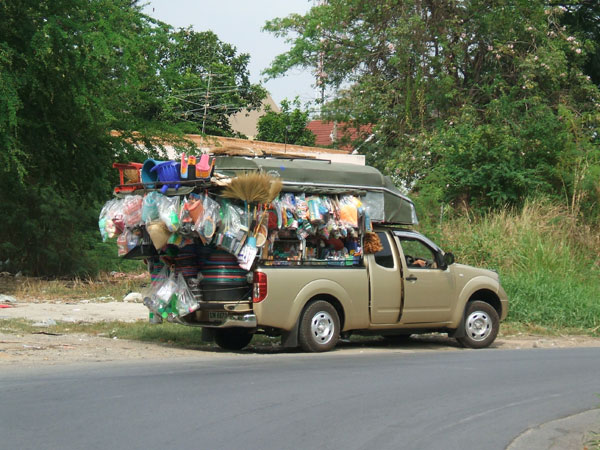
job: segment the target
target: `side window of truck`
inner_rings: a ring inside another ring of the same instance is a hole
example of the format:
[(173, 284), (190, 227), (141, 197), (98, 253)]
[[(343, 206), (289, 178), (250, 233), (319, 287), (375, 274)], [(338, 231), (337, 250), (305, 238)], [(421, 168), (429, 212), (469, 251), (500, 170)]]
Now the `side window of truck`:
[(394, 262), (392, 250), (386, 233), (382, 232), (376, 232), (381, 242), (383, 249), (376, 253), (374, 255), (375, 262), (380, 266), (388, 268), (394, 268)]
[(435, 254), (431, 249), (419, 240), (400, 238), (402, 249), (405, 256), (407, 266), (410, 268), (426, 268), (433, 269), (438, 268)]

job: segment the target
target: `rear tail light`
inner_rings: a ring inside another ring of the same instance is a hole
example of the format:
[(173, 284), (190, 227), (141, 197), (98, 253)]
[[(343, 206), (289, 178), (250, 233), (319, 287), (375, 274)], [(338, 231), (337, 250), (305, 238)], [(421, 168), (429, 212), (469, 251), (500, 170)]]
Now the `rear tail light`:
[(254, 272), (253, 296), (253, 302), (256, 303), (260, 302), (266, 298), (267, 294), (267, 277), (265, 273), (259, 272)]

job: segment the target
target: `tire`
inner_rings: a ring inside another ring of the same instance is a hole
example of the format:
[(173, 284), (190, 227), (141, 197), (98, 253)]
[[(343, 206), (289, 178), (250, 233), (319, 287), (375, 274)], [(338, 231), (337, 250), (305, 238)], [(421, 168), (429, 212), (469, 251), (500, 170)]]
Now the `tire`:
[(335, 308), (328, 302), (321, 300), (317, 300), (308, 304), (302, 315), (299, 330), (299, 343), (303, 350), (307, 352), (323, 352), (328, 351), (335, 347), (340, 337), (340, 321), (339, 316)]
[(244, 328), (225, 328), (215, 330), (215, 342), (222, 349), (234, 351), (240, 350), (247, 346), (251, 341), (254, 335)]
[(463, 320), (464, 322), (465, 336), (457, 338), (457, 341), (465, 347), (474, 348), (484, 348), (490, 346), (496, 338), (499, 330), (499, 317), (497, 311), (489, 304), (485, 302), (476, 300), (467, 304)]

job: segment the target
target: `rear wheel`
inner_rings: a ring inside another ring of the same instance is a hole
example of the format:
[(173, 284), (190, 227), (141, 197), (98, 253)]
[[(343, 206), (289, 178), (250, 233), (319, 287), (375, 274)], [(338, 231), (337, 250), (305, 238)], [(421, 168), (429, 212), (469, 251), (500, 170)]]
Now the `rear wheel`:
[(488, 303), (481, 301), (473, 301), (468, 304), (465, 312), (464, 319), (465, 336), (457, 338), (458, 342), (466, 347), (475, 348), (485, 348), (492, 344), (496, 338), (499, 330), (499, 317), (497, 311)]
[(215, 341), (218, 346), (226, 350), (240, 350), (247, 346), (252, 341), (253, 334), (244, 328), (225, 328), (215, 330)]
[(330, 350), (337, 344), (340, 336), (340, 323), (339, 316), (335, 308), (328, 302), (321, 300), (316, 300), (308, 305), (303, 314), (301, 319), (299, 331), (299, 341), (302, 349), (308, 352), (322, 352)]

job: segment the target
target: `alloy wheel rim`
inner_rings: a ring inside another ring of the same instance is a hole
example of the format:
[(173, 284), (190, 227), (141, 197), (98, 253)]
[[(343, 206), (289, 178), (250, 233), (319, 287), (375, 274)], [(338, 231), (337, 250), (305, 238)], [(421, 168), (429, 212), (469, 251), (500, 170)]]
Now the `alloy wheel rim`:
[(467, 334), (475, 341), (479, 342), (484, 340), (491, 334), (493, 327), (492, 321), (489, 315), (482, 311), (475, 311), (467, 317), (465, 324)]
[(334, 332), (335, 327), (334, 322), (332, 316), (328, 313), (324, 311), (320, 311), (314, 315), (311, 321), (311, 333), (316, 342), (320, 344), (326, 344), (332, 339)]

